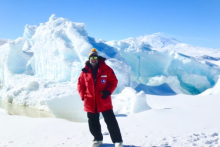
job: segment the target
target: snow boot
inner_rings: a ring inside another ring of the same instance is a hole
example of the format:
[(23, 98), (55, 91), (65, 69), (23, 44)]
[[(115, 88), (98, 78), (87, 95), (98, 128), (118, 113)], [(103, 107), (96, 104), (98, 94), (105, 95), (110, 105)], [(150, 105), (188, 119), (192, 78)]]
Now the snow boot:
[(116, 142), (115, 145), (115, 147), (123, 147), (123, 143), (121, 142)]
[(99, 141), (95, 140), (94, 142), (93, 140), (91, 147), (100, 147), (102, 145), (102, 141)]

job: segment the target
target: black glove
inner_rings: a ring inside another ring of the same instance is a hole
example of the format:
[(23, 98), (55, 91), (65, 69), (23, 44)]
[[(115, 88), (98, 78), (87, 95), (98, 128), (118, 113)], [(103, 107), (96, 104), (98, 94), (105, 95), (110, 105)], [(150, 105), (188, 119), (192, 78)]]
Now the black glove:
[(100, 94), (102, 94), (102, 97), (101, 98), (105, 99), (112, 94), (111, 93), (111, 92), (107, 90), (102, 91)]

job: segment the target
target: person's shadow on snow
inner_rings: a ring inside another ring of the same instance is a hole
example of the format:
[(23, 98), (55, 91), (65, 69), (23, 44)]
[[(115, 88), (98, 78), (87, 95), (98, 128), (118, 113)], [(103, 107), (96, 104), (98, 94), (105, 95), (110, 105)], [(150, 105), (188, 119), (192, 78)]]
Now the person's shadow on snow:
[[(101, 147), (115, 147), (115, 145), (113, 144), (102, 144)], [(141, 146), (128, 145), (123, 145), (123, 147), (139, 147)]]

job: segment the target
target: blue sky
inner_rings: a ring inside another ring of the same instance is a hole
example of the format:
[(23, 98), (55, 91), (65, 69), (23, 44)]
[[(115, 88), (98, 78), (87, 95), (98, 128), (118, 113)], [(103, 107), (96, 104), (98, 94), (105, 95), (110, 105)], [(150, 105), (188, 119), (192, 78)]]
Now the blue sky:
[(47, 22), (50, 16), (54, 14), (58, 17), (63, 17), (75, 22), (81, 22), (86, 24), (86, 29), (89, 36), (99, 39), (103, 39), (107, 41), (114, 40), (120, 40), (132, 37), (136, 37), (160, 32), (162, 35), (177, 39), (182, 42), (193, 45), (198, 46), (216, 48), (220, 49), (220, 0), (2, 0), (0, 3), (0, 38), (11, 39), (15, 39), (23, 35), (24, 27), (27, 24), (38, 26), (41, 23)]

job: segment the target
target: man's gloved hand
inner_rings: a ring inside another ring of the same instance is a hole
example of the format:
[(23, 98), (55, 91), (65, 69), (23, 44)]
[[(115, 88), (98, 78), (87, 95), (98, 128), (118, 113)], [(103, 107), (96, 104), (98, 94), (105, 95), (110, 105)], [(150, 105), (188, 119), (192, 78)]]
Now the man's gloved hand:
[(100, 94), (102, 94), (101, 98), (105, 99), (112, 94), (111, 93), (111, 92), (107, 90), (103, 90)]

